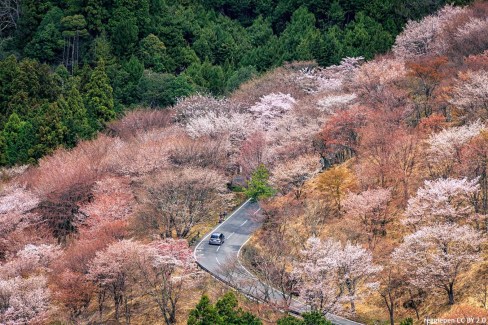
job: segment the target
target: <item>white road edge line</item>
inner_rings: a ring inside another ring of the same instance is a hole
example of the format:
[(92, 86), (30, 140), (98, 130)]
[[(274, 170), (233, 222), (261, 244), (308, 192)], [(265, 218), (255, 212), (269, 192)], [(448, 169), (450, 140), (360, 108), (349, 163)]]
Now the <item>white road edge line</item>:
[(203, 242), (205, 240), (214, 232), (218, 229), (231, 218), (245, 205), (250, 201), (251, 201), (251, 198), (250, 198), (247, 200), (239, 207), (223, 222), (217, 226), (204, 237), (197, 245), (194, 250), (194, 256), (195, 262), (197, 259), (196, 252), (198, 248)]

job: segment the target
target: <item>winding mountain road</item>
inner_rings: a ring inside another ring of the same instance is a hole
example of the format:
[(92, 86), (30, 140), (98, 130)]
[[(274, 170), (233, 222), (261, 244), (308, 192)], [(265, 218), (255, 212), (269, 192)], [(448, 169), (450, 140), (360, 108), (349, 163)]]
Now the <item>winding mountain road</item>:
[[(266, 284), (262, 283), (259, 279), (243, 266), (239, 260), (239, 254), (242, 248), (251, 237), (251, 236), (260, 226), (262, 222), (262, 217), (258, 203), (248, 200), (238, 208), (223, 222), (206, 235), (196, 246), (194, 252), (194, 256), (198, 265), (217, 279), (238, 290), (249, 297), (278, 307), (285, 306), (285, 298), (282, 293)], [(224, 244), (220, 246), (210, 245), (208, 243), (209, 236), (214, 232), (220, 232), (224, 234), (226, 238)], [(310, 310), (310, 307), (293, 298), (289, 310), (294, 313), (299, 314)], [(333, 324), (342, 325), (359, 325), (361, 324), (332, 314), (325, 315)]]

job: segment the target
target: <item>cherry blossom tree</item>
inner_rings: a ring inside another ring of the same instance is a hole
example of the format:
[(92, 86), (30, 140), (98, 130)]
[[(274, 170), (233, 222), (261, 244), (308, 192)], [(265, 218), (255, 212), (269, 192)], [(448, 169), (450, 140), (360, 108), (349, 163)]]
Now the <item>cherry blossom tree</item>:
[(106, 293), (110, 295), (114, 303), (116, 321), (119, 322), (120, 312), (120, 308), (123, 306), (126, 322), (130, 322), (131, 313), (130, 308), (130, 302), (133, 297), (130, 290), (133, 285), (132, 281), (137, 281), (133, 275), (135, 271), (135, 265), (136, 261), (141, 261), (150, 260), (151, 256), (144, 245), (130, 240), (123, 240), (108, 246), (106, 250), (98, 252), (89, 267), (88, 278), (97, 284), (99, 300), (99, 306), (100, 318), (102, 319), (103, 306)]
[(144, 294), (150, 296), (157, 305), (165, 320), (167, 325), (176, 324), (176, 314), (179, 301), (185, 289), (184, 285), (194, 280), (193, 276), (196, 270), (191, 251), (184, 240), (172, 240), (158, 241), (148, 244), (143, 244), (130, 240), (124, 240), (114, 243), (98, 253), (91, 263), (89, 270), (88, 277), (98, 285), (100, 310), (102, 313), (104, 295), (108, 292), (114, 301), (116, 321), (120, 316), (120, 308), (124, 306), (124, 311), (126, 322), (130, 322), (131, 312), (131, 299), (135, 298), (137, 294), (136, 287), (140, 288)]
[(16, 213), (21, 214), (27, 212), (36, 207), (39, 202), (39, 198), (35, 194), (28, 190), (19, 186), (14, 185), (3, 189), (0, 195), (0, 215), (10, 213), (15, 211)]
[(70, 321), (75, 322), (77, 317), (81, 315), (88, 307), (96, 291), (95, 285), (87, 279), (86, 275), (82, 273), (73, 271), (70, 269), (62, 269), (57, 271), (52, 277), (53, 289), (53, 298), (62, 306), (66, 308)]
[(314, 308), (323, 312), (339, 311), (343, 302), (349, 302), (351, 314), (355, 314), (355, 303), (364, 295), (377, 288), (377, 284), (372, 279), (382, 268), (372, 263), (372, 253), (362, 247), (348, 242), (343, 246), (338, 242), (331, 239), (324, 242), (312, 236), (307, 242), (306, 248), (301, 252), (302, 260), (295, 267), (295, 271), (301, 279), (301, 293)]
[(468, 71), (464, 74), (460, 74), (459, 78), (454, 87), (450, 103), (454, 105), (466, 113), (468, 117), (476, 116), (486, 117), (488, 106), (488, 72), (485, 70), (480, 70), (478, 71)]
[(281, 118), (274, 123), (273, 128), (267, 131), (266, 137), (267, 141), (269, 161), (273, 164), (280, 164), (284, 161), (296, 159), (300, 156), (315, 153), (314, 142), (323, 125), (325, 114), (314, 112), (301, 105), (300, 108), (297, 107), (287, 113)]
[(386, 225), (392, 220), (391, 215), (389, 215), (388, 204), (391, 199), (391, 191), (388, 189), (383, 189), (373, 189), (362, 192), (358, 194), (350, 193), (346, 198), (344, 202), (344, 209), (346, 216), (350, 218), (355, 223), (359, 223), (359, 232), (365, 234), (370, 249), (374, 249), (379, 237), (386, 235)]
[(324, 143), (324, 149), (322, 155), (332, 164), (345, 161), (347, 159), (356, 154), (357, 147), (359, 139), (358, 132), (360, 127), (364, 126), (366, 122), (366, 115), (363, 109), (357, 106), (355, 106), (343, 111), (339, 111), (332, 115), (325, 125), (321, 133)]
[[(466, 56), (472, 54), (479, 54), (486, 50), (488, 42), (488, 37), (485, 32), (488, 28), (488, 20), (484, 17), (471, 17), (477, 15), (474, 13), (465, 23), (457, 27), (451, 40), (453, 49), (457, 52), (456, 54), (460, 56)], [(480, 3), (478, 6), (470, 9), (474, 12), (478, 9), (482, 9), (482, 5)]]
[(390, 59), (384, 58), (364, 63), (358, 70), (355, 75), (353, 80), (354, 90), (358, 95), (361, 98), (375, 104), (380, 104), (386, 95), (385, 92), (391, 91), (387, 86), (391, 84), (397, 83), (405, 77), (407, 72), (404, 61), (400, 59)]
[(430, 172), (432, 176), (448, 177), (451, 176), (456, 163), (459, 163), (461, 159), (461, 151), (464, 145), (479, 134), (484, 129), (484, 125), (479, 120), (474, 123), (458, 127), (452, 127), (431, 135), (427, 141), (428, 146), (427, 153), (427, 161)]
[(204, 137), (193, 139), (185, 134), (178, 134), (166, 140), (165, 145), (169, 151), (169, 158), (172, 165), (181, 167), (184, 166), (190, 166), (204, 168), (209, 168), (224, 169), (228, 167), (228, 156), (233, 152), (228, 137), (223, 137), (215, 139)]
[(301, 250), (301, 261), (295, 264), (294, 271), (296, 277), (299, 278), (299, 288), (300, 296), (312, 309), (325, 313), (336, 313), (342, 311), (342, 307), (340, 293), (335, 284), (337, 282), (333, 259), (335, 258), (335, 254), (341, 250), (341, 244), (331, 239), (323, 241), (316, 237), (312, 237), (307, 240), (305, 249)]
[(198, 283), (198, 273), (196, 265), (193, 258), (192, 250), (189, 248), (186, 240), (178, 240), (168, 239), (153, 242), (147, 246), (153, 252), (152, 261), (149, 265), (138, 262), (138, 272), (142, 280), (139, 283), (145, 293), (150, 296), (157, 305), (167, 325), (175, 324), (180, 300), (186, 292)]
[(4, 258), (7, 251), (11, 249), (13, 246), (6, 243), (8, 235), (13, 232), (32, 225), (39, 221), (39, 216), (29, 212), (39, 204), (40, 200), (37, 195), (28, 190), (27, 189), (17, 185), (11, 185), (4, 188), (0, 194), (0, 259)]
[(269, 158), (268, 155), (268, 151), (266, 147), (266, 143), (265, 134), (262, 132), (255, 132), (250, 135), (241, 145), (239, 152), (238, 163), (241, 169), (242, 174), (248, 177), (259, 165), (267, 163)]
[(271, 182), (275, 187), (280, 188), (282, 193), (284, 194), (289, 191), (293, 191), (296, 199), (300, 199), (305, 181), (317, 174), (321, 168), (320, 162), (318, 157), (314, 155), (305, 155), (299, 157), (296, 159), (280, 164), (272, 170)]
[(249, 111), (265, 130), (270, 128), (272, 124), (275, 120), (279, 118), (294, 107), (296, 101), (290, 94), (276, 93), (272, 93), (262, 97), (259, 102), (252, 106)]
[(15, 258), (11, 258), (10, 261), (0, 266), (0, 270), (4, 276), (12, 277), (21, 276), (26, 276), (36, 272), (46, 271), (50, 265), (50, 263), (56, 259), (61, 253), (60, 249), (58, 246), (43, 244), (38, 245), (28, 244), (16, 254)]
[(445, 292), (448, 297), (448, 303), (452, 305), (455, 301), (455, 285), (462, 272), (469, 270), (472, 263), (478, 261), (479, 257), (479, 246), (481, 239), (479, 233), (467, 225), (461, 226), (451, 223), (447, 223), (437, 225), (424, 227), (412, 234), (405, 237), (403, 243), (393, 252), (392, 256), (395, 261), (404, 267), (406, 272), (410, 276), (409, 281), (414, 285), (421, 288), (439, 289)]
[(390, 320), (390, 325), (395, 325), (395, 314), (399, 304), (399, 302), (403, 295), (405, 291), (406, 283), (404, 277), (402, 273), (397, 266), (390, 262), (391, 263), (387, 263), (380, 275), (380, 286), (378, 291), (382, 299), (384, 304), (387, 308)]
[(93, 197), (88, 203), (81, 207), (82, 212), (88, 216), (84, 223), (91, 228), (95, 228), (105, 223), (117, 220), (125, 220), (132, 214), (135, 203), (135, 198), (130, 185), (130, 179), (123, 177), (107, 177), (96, 182), (92, 191), (93, 193)]
[(343, 85), (342, 76), (329, 73), (326, 72), (329, 70), (318, 67), (308, 67), (300, 69), (298, 73), (294, 75), (294, 81), (299, 84), (304, 88), (306, 92), (312, 94), (322, 92), (333, 92), (340, 91)]
[(201, 94), (197, 94), (185, 98), (179, 99), (177, 103), (174, 107), (174, 111), (176, 112), (176, 120), (183, 124), (188, 123), (192, 119), (207, 115), (210, 112), (216, 113), (223, 112), (239, 111), (239, 106), (235, 102), (225, 98), (219, 99), (214, 97)]
[(320, 110), (330, 114), (334, 113), (335, 109), (344, 109), (347, 105), (352, 103), (356, 98), (356, 94), (352, 93), (351, 94), (329, 95), (322, 98), (318, 101), (318, 105)]
[(373, 264), (371, 252), (358, 245), (354, 245), (348, 242), (345, 245), (335, 258), (333, 263), (337, 270), (338, 285), (342, 296), (350, 303), (351, 313), (355, 314), (355, 303), (365, 295), (378, 289), (378, 283), (370, 281), (376, 274), (382, 270), (382, 267)]
[[(480, 197), (476, 203), (476, 211), (485, 215), (488, 214), (488, 133), (485, 131), (478, 136), (472, 139), (464, 146), (461, 152), (461, 162), (458, 166), (458, 171), (470, 178), (478, 178), (480, 186)], [(488, 223), (484, 225), (488, 232)]]
[(143, 109), (136, 109), (126, 113), (122, 119), (110, 122), (107, 126), (107, 129), (113, 134), (125, 140), (127, 140), (135, 136), (139, 133), (151, 131), (155, 129), (161, 129), (170, 126), (174, 119), (175, 112), (170, 109), (159, 110)]
[(145, 208), (139, 214), (139, 221), (144, 223), (150, 229), (156, 225), (161, 236), (169, 238), (175, 235), (179, 238), (184, 238), (190, 235), (190, 232), (195, 225), (210, 218), (212, 212), (222, 203), (220, 194), (225, 191), (224, 186), (225, 182), (222, 177), (218, 172), (208, 169), (186, 168), (182, 170), (170, 170), (164, 171), (156, 176), (152, 176), (145, 181), (144, 188), (146, 193), (141, 199)]
[(434, 181), (425, 181), (424, 186), (417, 191), (417, 195), (409, 200), (406, 212), (407, 218), (404, 222), (415, 227), (418, 225), (431, 225), (443, 222), (454, 222), (465, 223), (470, 215), (474, 213), (473, 201), (473, 196), (477, 194), (479, 190), (478, 180), (458, 179), (438, 179)]
[(46, 315), (50, 306), (50, 292), (47, 286), (47, 280), (45, 276), (41, 275), (27, 278), (17, 277), (9, 279), (0, 279), (0, 322), (3, 324), (10, 324), (14, 325), (19, 324), (38, 323), (42, 323), (46, 321)]
[(254, 126), (252, 123), (252, 117), (249, 113), (231, 112), (224, 112), (210, 111), (205, 114), (194, 118), (188, 121), (186, 125), (186, 129), (189, 135), (193, 137), (197, 137), (208, 136), (212, 138), (217, 138), (227, 134), (229, 134), (231, 141), (235, 142), (244, 139), (249, 133), (253, 131)]
[(42, 158), (39, 162), (39, 166), (28, 171), (24, 174), (22, 178), (32, 190), (35, 194), (44, 198), (50, 194), (55, 192), (59, 193), (64, 192), (76, 186), (90, 186), (102, 175), (106, 172), (107, 167), (106, 160), (107, 153), (110, 152), (113, 145), (113, 138), (103, 135), (99, 135), (96, 140), (79, 142), (76, 147), (71, 150), (59, 149), (52, 155)]
[(424, 56), (430, 54), (442, 54), (446, 45), (442, 42), (440, 40), (439, 34), (444, 30), (446, 25), (457, 16), (466, 13), (467, 9), (464, 8), (447, 5), (436, 13), (425, 17), (420, 21), (409, 21), (406, 25), (402, 33), (397, 36), (393, 51), (397, 57), (402, 58), (412, 59), (420, 56)]

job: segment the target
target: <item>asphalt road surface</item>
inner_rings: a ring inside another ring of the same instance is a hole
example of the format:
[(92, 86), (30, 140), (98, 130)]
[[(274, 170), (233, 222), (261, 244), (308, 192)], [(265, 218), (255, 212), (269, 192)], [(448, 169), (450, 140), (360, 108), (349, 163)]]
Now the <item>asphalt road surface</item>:
[[(233, 287), (251, 298), (265, 302), (279, 308), (284, 308), (285, 304), (285, 298), (281, 292), (261, 282), (248, 270), (242, 265), (238, 258), (240, 251), (254, 232), (260, 227), (262, 220), (258, 203), (248, 200), (231, 214), (225, 221), (220, 224), (205, 236), (196, 246), (194, 252), (194, 256), (197, 262), (202, 268), (221, 281)], [(297, 314), (311, 310), (308, 306), (293, 298), (289, 310)], [(346, 319), (336, 315), (328, 314), (325, 316), (335, 324), (340, 325), (358, 325), (359, 323)], [(212, 232), (219, 232), (224, 234), (226, 238), (223, 245), (209, 245), (208, 240)]]

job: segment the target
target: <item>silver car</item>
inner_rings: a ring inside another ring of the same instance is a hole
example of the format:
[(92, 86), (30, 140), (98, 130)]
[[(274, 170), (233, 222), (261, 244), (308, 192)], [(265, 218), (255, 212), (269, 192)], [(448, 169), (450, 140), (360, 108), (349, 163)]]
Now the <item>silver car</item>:
[(221, 245), (224, 243), (225, 239), (225, 238), (224, 234), (220, 233), (214, 233), (210, 236), (209, 243), (211, 245)]

